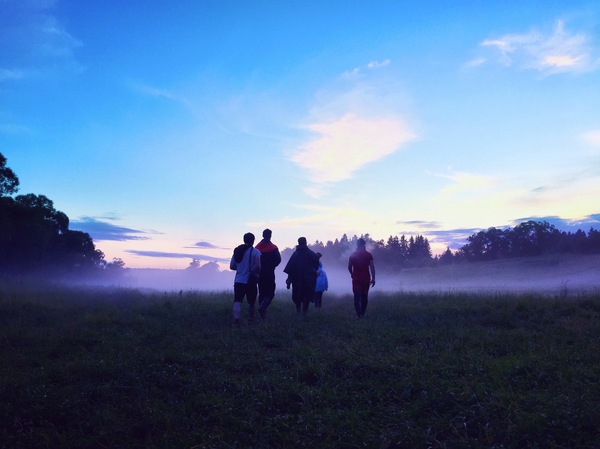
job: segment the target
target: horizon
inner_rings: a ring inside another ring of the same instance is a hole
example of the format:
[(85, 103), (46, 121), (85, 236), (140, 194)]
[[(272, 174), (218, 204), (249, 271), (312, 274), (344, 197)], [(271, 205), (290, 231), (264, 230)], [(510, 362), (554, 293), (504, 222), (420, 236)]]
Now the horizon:
[(424, 235), (436, 255), (465, 245), (467, 237), (483, 229), (512, 227), (527, 220), (546, 221), (565, 232), (600, 228), (600, 147), (600, 4), (593, 1), (510, 1), (497, 5), (458, 1), (441, 8), (416, 1), (297, 3), (187, 1), (153, 6), (139, 0), (90, 4), (60, 0), (5, 0), (0, 5), (0, 150), (20, 180), (19, 194), (44, 194), (70, 218), (70, 229), (88, 232), (108, 261), (120, 257), (128, 268), (186, 269), (192, 259), (226, 263), (245, 232), (253, 232), (259, 242), (263, 228), (273, 229), (273, 241), (280, 249), (293, 248), (301, 235), (311, 243), (367, 234), (377, 241), (393, 236)]

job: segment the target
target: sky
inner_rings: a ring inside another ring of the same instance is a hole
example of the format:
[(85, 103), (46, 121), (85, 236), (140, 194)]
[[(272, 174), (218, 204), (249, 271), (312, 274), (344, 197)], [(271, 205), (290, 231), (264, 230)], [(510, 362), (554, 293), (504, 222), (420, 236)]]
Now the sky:
[(20, 180), (20, 194), (43, 194), (70, 218), (70, 229), (87, 231), (108, 261), (120, 257), (128, 268), (186, 268), (193, 258), (226, 264), (245, 232), (253, 232), (259, 241), (263, 228), (273, 229), (273, 240), (281, 249), (295, 246), (298, 237), (305, 236), (309, 243), (368, 233), (374, 239), (421, 234), (428, 238), (435, 254), (464, 245), (468, 236), (484, 228), (513, 226), (527, 219), (545, 220), (564, 230), (600, 228), (600, 4), (596, 0), (462, 1), (383, 0), (367, 1), (258, 1), (198, 0), (160, 1), (0, 0), (0, 151)]

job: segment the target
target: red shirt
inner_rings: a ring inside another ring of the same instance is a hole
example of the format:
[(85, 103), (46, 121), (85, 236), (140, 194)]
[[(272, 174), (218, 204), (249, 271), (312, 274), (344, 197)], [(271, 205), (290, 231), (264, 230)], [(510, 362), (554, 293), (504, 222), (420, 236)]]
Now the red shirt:
[(352, 279), (354, 280), (368, 282), (370, 281), (370, 269), (369, 271), (370, 264), (373, 260), (372, 254), (365, 249), (358, 249), (350, 255), (349, 261), (349, 265), (352, 269)]

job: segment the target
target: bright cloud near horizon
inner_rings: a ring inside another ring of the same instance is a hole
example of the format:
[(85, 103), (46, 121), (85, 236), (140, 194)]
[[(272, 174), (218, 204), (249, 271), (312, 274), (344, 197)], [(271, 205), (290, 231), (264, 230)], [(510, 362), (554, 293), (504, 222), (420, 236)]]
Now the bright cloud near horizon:
[(401, 234), (424, 234), (438, 253), (464, 245), (466, 237), (482, 228), (512, 226), (525, 219), (547, 220), (565, 230), (600, 228), (600, 61), (600, 4), (592, 0), (479, 3), (460, 1), (437, 4), (417, 1), (337, 2), (183, 1), (150, 5), (139, 0), (94, 3), (63, 0), (0, 0), (0, 151), (21, 180), (20, 193), (44, 194), (69, 216), (72, 228), (88, 232), (109, 261), (118, 256), (130, 267), (185, 268), (193, 258), (225, 264), (244, 233), (273, 229), (273, 241), (282, 248), (294, 246), (298, 237), (322, 241), (367, 233), (378, 240)]

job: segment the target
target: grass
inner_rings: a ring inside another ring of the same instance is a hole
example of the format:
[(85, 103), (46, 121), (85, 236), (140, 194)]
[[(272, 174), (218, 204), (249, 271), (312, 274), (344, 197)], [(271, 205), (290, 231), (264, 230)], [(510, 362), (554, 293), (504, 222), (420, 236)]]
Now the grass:
[(322, 311), (310, 310), (307, 317), (297, 316), (287, 291), (280, 294), (273, 304), (267, 321), (235, 327), (231, 323), (231, 293), (219, 292), (152, 293), (132, 290), (55, 287), (35, 288), (5, 284), (0, 291), (0, 448), (12, 448), (377, 448), (600, 448), (600, 432), (597, 425), (600, 407), (600, 292), (570, 296), (443, 294), (373, 294), (365, 320), (355, 320), (351, 297), (325, 297)]

